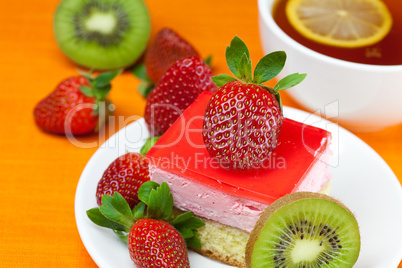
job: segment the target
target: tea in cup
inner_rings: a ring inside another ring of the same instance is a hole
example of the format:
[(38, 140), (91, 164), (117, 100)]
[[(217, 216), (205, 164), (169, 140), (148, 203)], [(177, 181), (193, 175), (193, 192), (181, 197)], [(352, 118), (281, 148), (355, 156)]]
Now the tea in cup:
[(261, 42), (265, 53), (280, 50), (286, 51), (288, 58), (283, 74), (295, 72), (302, 72), (308, 74), (304, 82), (294, 88), (287, 91), (295, 100), (311, 111), (319, 110), (323, 112), (324, 117), (337, 121), (349, 129), (359, 131), (373, 131), (397, 124), (402, 123), (402, 6), (396, 1), (389, 0), (383, 1), (388, 8), (392, 17), (392, 23), (385, 35), (381, 40), (369, 45), (357, 47), (341, 47), (324, 44), (310, 38), (306, 38), (291, 22), (286, 13), (287, 0), (259, 0), (259, 18)]

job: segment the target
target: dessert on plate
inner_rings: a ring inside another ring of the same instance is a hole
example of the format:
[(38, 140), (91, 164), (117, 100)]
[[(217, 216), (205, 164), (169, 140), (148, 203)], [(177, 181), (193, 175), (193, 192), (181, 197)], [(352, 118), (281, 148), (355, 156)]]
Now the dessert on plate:
[(198, 233), (202, 247), (198, 251), (205, 255), (236, 266), (245, 266), (245, 246), (250, 234), (263, 211), (273, 202), (282, 196), (299, 191), (320, 192), (326, 188), (331, 176), (327, 165), (331, 135), (327, 131), (300, 123), (283, 117), (282, 108), (279, 91), (293, 86), (304, 80), (305, 74), (292, 74), (282, 79), (272, 89), (262, 84), (272, 79), (283, 69), (287, 55), (281, 51), (271, 53), (262, 58), (256, 65), (253, 76), (247, 46), (236, 36), (226, 50), (226, 57), (229, 68), (237, 79), (227, 75), (221, 75), (211, 78), (219, 88), (215, 93), (204, 92), (192, 103), (160, 138), (147, 154), (150, 161), (149, 171), (151, 181), (168, 184), (174, 197), (174, 205), (178, 210), (193, 211), (196, 216), (203, 218), (206, 224)]
[(178, 209), (186, 211), (191, 210), (196, 215), (203, 218), (206, 224), (199, 232), (202, 246), (201, 253), (236, 266), (244, 266), (244, 253), (249, 234), (253, 229), (262, 212), (275, 200), (285, 195), (299, 191), (320, 192), (326, 189), (331, 177), (327, 163), (330, 156), (329, 146), (331, 137), (328, 131), (285, 118), (283, 124), (277, 147), (264, 167), (251, 170), (232, 170), (223, 168), (208, 154), (203, 141), (202, 133), (203, 115), (212, 93), (204, 92), (194, 102), (157, 142), (146, 155), (150, 160), (149, 172), (151, 180), (159, 183), (166, 182), (169, 186), (174, 197), (174, 206)]
[[(325, 130), (304, 124), (284, 117), (279, 91), (294, 86), (303, 80), (306, 75), (296, 73), (283, 78), (272, 88), (262, 84), (277, 75), (283, 68), (287, 55), (279, 50), (264, 56), (256, 65), (253, 76), (247, 46), (236, 36), (226, 50), (227, 65), (237, 79), (224, 74), (211, 78), (220, 89), (213, 91), (205, 90), (181, 112), (176, 114), (177, 120), (162, 120), (169, 124), (160, 137), (150, 130), (151, 137), (141, 151), (142, 155), (149, 149), (147, 156), (149, 179), (140, 186), (137, 194), (138, 204), (131, 208), (126, 197), (127, 192), (120, 185), (132, 180), (129, 176), (116, 185), (114, 176), (108, 176), (104, 182), (101, 178), (101, 206), (88, 210), (87, 215), (96, 224), (113, 229), (120, 238), (127, 243), (130, 256), (137, 267), (190, 267), (186, 246), (200, 253), (228, 264), (243, 267), (352, 267), (358, 257), (360, 249), (360, 238), (358, 225), (352, 213), (340, 202), (319, 192), (327, 192), (331, 176), (327, 163), (331, 154), (330, 148), (331, 134)], [(140, 170), (129, 171), (131, 166), (124, 162), (121, 169), (112, 168), (113, 174), (131, 174), (136, 177)], [(164, 106), (174, 105), (183, 92), (179, 90)], [(147, 127), (152, 130), (161, 120), (147, 120)], [(159, 117), (151, 114), (150, 119), (167, 117), (159, 112)], [(197, 78), (188, 74), (188, 79)]]

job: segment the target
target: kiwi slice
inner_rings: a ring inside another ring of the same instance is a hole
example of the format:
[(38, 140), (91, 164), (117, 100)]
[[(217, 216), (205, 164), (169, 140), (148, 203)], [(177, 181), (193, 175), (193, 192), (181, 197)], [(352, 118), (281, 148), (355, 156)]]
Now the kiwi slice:
[(247, 267), (257, 268), (262, 267), (271, 268), (290, 268), (343, 267), (352, 267), (357, 260), (360, 250), (360, 237), (358, 224), (353, 214), (345, 206), (335, 199), (323, 194), (304, 192), (297, 192), (283, 197), (271, 204), (262, 214), (251, 234), (246, 247), (246, 263)]
[(80, 65), (100, 70), (121, 68), (133, 64), (141, 55), (144, 51), (150, 35), (150, 17), (146, 6), (142, 0), (64, 0), (59, 5), (55, 13), (54, 20), (54, 31), (57, 42), (61, 49), (67, 56)]

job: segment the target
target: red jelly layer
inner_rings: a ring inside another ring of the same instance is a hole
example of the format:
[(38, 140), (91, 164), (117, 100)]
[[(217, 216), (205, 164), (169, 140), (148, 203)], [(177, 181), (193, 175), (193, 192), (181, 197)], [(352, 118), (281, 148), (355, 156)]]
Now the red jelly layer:
[(209, 100), (212, 94), (207, 91), (198, 97), (194, 102), (175, 122), (147, 154), (153, 164), (159, 168), (190, 180), (200, 183), (227, 193), (264, 203), (269, 204), (280, 197), (290, 193), (302, 182), (305, 176), (326, 149), (330, 139), (330, 133), (322, 129), (300, 123), (290, 119), (284, 118), (283, 125), (277, 147), (264, 167), (259, 169), (242, 171), (224, 169), (210, 157), (205, 147), (202, 136), (203, 117)]

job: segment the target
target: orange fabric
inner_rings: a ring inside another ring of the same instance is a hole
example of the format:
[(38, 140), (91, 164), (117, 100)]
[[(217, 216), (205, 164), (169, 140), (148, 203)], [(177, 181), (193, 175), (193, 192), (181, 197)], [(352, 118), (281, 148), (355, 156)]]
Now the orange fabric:
[[(59, 49), (53, 36), (52, 27), (52, 17), (59, 0), (26, 1), (9, 1), (1, 0), (0, 5), (0, 75), (1, 79), (0, 110), (0, 160), (1, 180), (0, 195), (2, 199), (0, 221), (0, 267), (96, 267), (81, 241), (76, 228), (74, 214), (74, 199), (76, 186), (81, 173), (88, 160), (97, 148), (79, 148), (71, 144), (66, 138), (43, 133), (35, 125), (32, 113), (34, 107), (37, 102), (51, 92), (58, 82), (71, 75), (75, 75), (77, 66), (68, 60)], [(228, 72), (224, 58), (225, 47), (234, 35), (239, 35), (248, 45), (253, 59), (262, 58), (262, 52), (259, 39), (257, 13), (257, 1), (233, 0), (229, 2), (212, 0), (200, 1), (188, 1), (182, 0), (168, 1), (146, 0), (152, 19), (153, 35), (164, 26), (171, 27), (191, 41), (204, 57), (214, 55), (212, 64), (215, 73)], [(356, 134), (376, 150), (391, 167), (398, 177), (402, 180), (402, 124), (377, 133)], [(134, 115), (141, 116), (146, 103), (138, 94), (136, 88), (140, 82), (127, 71), (113, 82), (113, 90), (110, 96), (116, 107), (116, 115), (127, 119)], [(101, 142), (110, 135), (108, 133), (101, 137), (95, 136), (84, 138), (85, 142)], [(284, 105), (298, 106), (283, 93)], [(115, 130), (110, 129), (111, 134), (119, 129), (117, 125)]]

